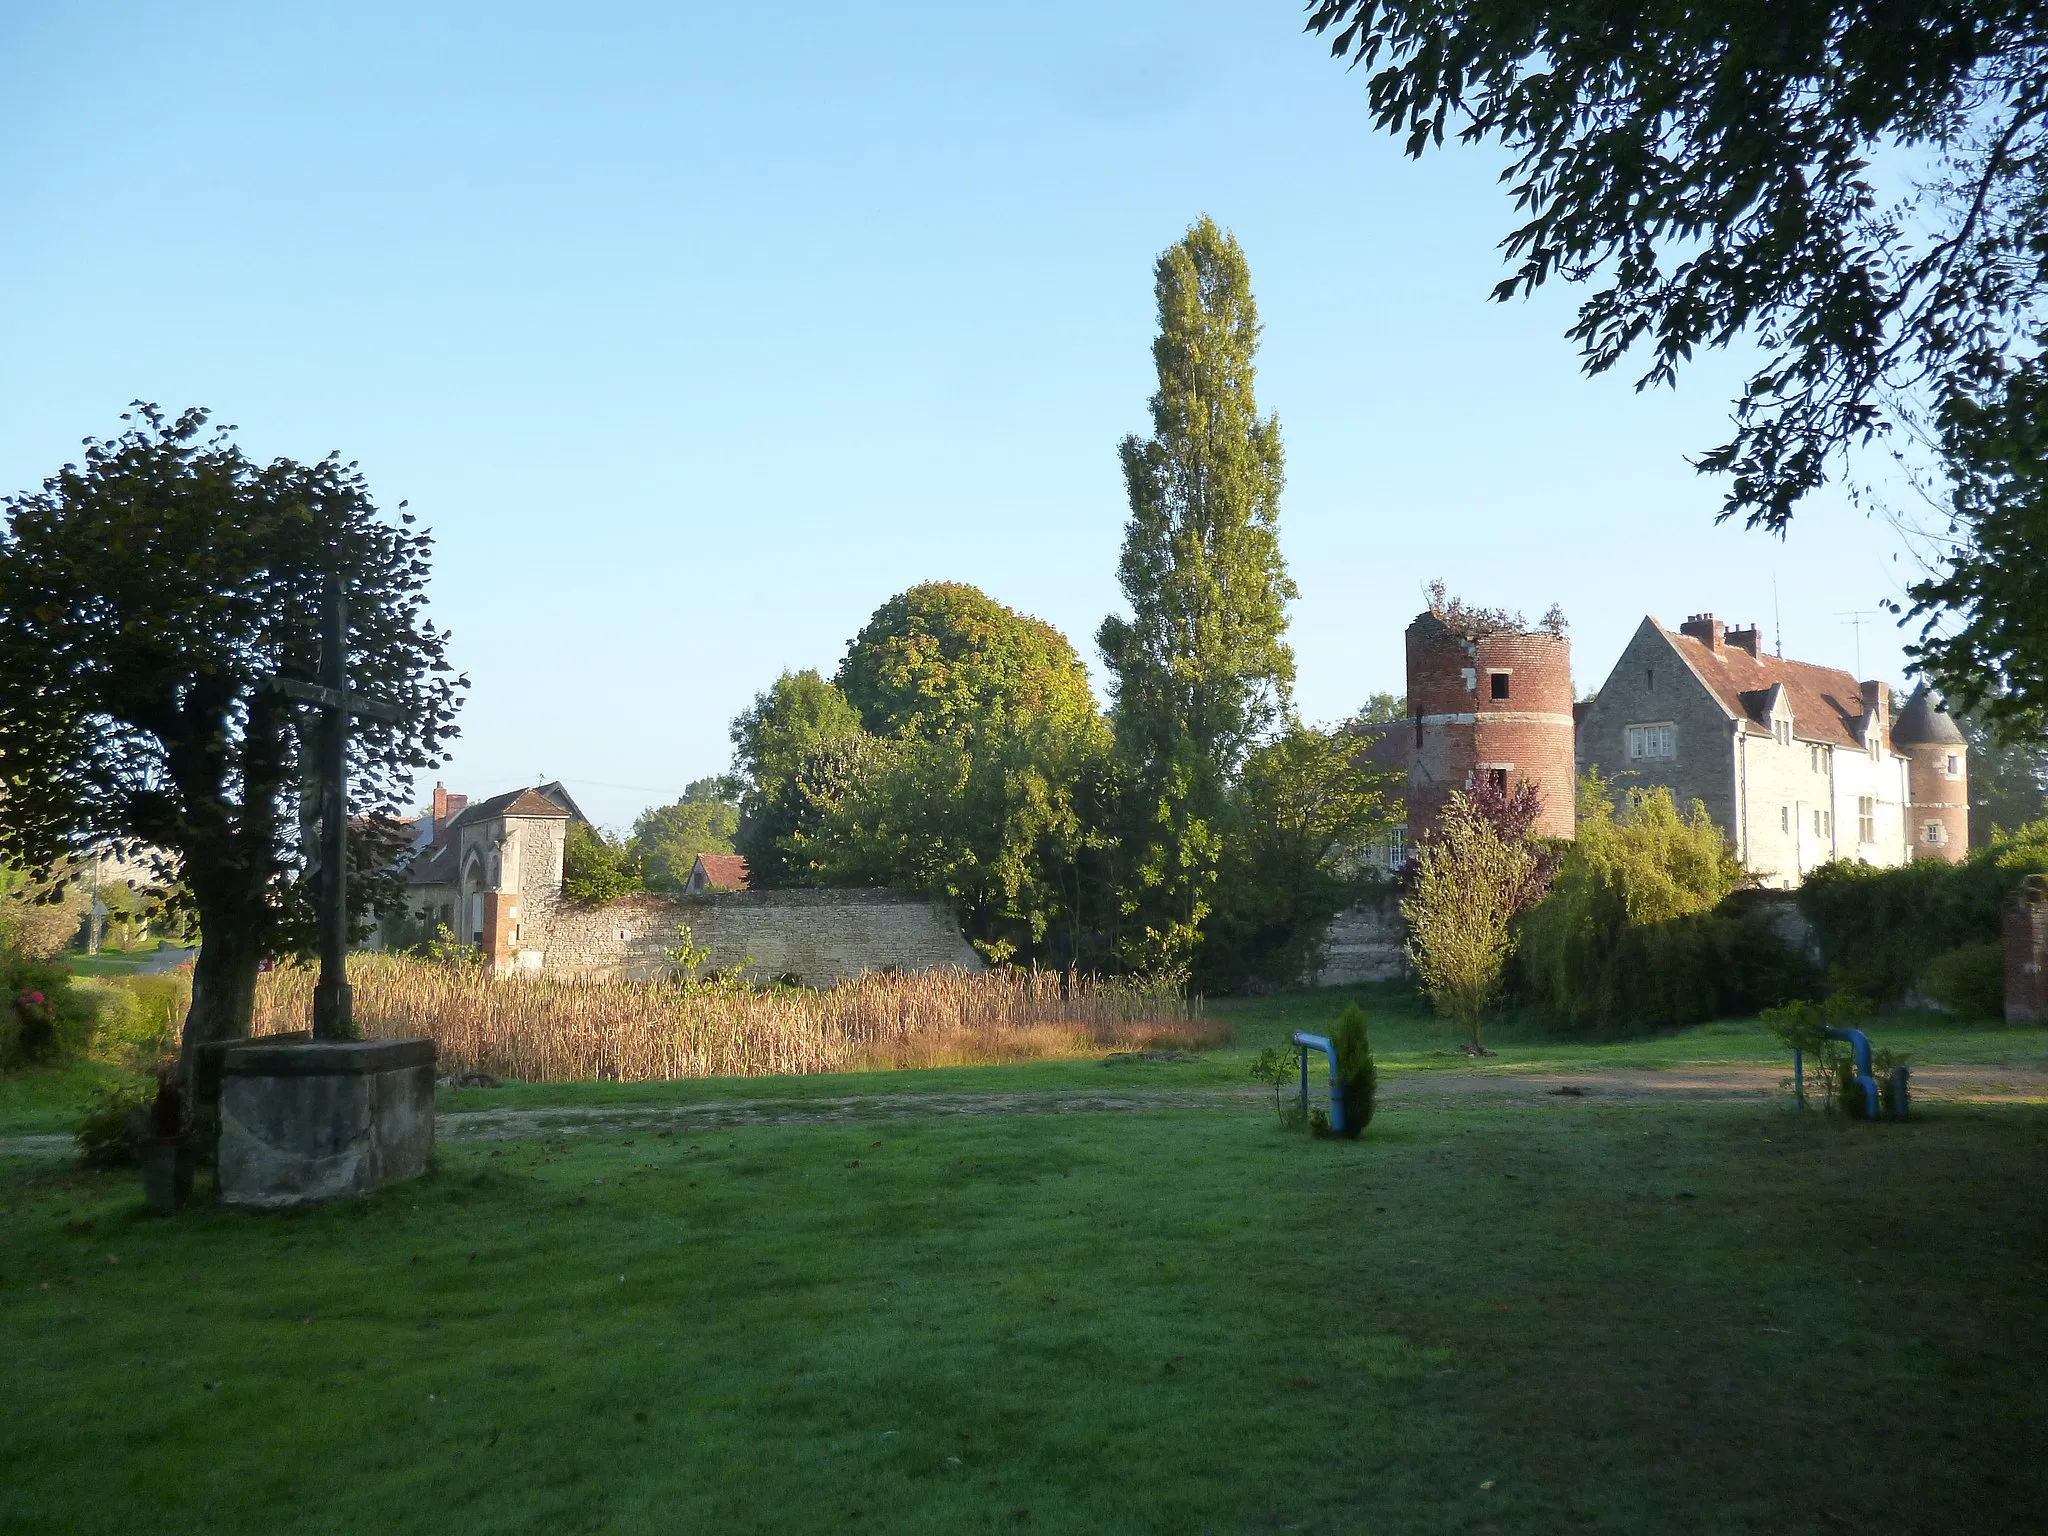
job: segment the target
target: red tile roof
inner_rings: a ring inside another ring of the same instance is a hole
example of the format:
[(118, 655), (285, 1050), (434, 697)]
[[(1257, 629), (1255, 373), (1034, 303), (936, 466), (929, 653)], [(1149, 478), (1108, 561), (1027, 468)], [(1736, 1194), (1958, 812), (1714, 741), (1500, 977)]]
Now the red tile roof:
[(1796, 739), (1857, 750), (1864, 748), (1859, 729), (1866, 708), (1858, 681), (1848, 672), (1768, 655), (1753, 657), (1743, 648), (1725, 645), (1717, 651), (1696, 637), (1664, 631), (1666, 638), (1729, 716), (1755, 734), (1769, 734), (1764, 722), (1770, 688), (1781, 684), (1787, 692)]
[(735, 854), (699, 854), (695, 865), (703, 870), (709, 887), (720, 890), (749, 890), (749, 872), (746, 858)]

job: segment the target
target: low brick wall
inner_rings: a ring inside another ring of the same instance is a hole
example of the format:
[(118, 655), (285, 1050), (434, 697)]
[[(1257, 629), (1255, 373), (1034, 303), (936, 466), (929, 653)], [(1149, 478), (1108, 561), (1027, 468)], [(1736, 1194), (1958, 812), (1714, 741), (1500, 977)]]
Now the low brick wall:
[(679, 925), (688, 924), (695, 944), (711, 951), (705, 967), (718, 970), (743, 964), (755, 978), (789, 975), (815, 987), (874, 970), (985, 969), (983, 960), (965, 940), (950, 913), (932, 903), (879, 890), (782, 890), (714, 893), (700, 896), (635, 895), (594, 909), (565, 905), (552, 912), (542, 963), (543, 973), (561, 976), (652, 978), (672, 967), (667, 952), (677, 946)]

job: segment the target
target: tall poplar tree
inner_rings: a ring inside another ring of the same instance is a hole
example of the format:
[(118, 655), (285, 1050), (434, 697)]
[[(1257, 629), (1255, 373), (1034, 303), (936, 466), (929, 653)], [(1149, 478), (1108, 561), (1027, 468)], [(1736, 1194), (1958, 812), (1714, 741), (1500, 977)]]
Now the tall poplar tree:
[(1120, 835), (1126, 858), (1119, 949), (1125, 962), (1148, 971), (1185, 966), (1210, 907), (1220, 852), (1220, 824), (1232, 777), (1256, 742), (1285, 718), (1295, 666), (1284, 638), (1287, 602), (1298, 594), (1278, 550), (1277, 510), (1284, 477), (1279, 423), (1257, 412), (1254, 359), (1260, 329), (1246, 260), (1237, 240), (1205, 215), (1155, 265), (1159, 334), (1152, 345), (1159, 386), (1151, 401), (1152, 436), (1126, 438), (1120, 449), (1131, 513), (1120, 565), (1120, 582), (1132, 614), (1107, 618), (1097, 635), (1115, 701), (1116, 750), (1126, 787)]

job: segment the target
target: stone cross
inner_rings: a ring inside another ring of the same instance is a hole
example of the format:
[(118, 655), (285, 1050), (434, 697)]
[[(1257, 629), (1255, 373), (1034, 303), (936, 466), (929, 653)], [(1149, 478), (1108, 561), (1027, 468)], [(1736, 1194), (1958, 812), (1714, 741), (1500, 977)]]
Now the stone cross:
[(318, 769), (320, 835), (318, 892), (321, 968), (314, 999), (313, 1034), (316, 1040), (347, 1039), (353, 1036), (351, 994), (346, 978), (347, 926), (347, 745), (349, 718), (359, 715), (395, 723), (404, 717), (401, 708), (369, 696), (349, 692), (346, 680), (346, 599), (340, 577), (328, 577), (318, 684), (276, 676), (265, 679), (265, 685), (295, 700), (317, 706), (325, 715)]

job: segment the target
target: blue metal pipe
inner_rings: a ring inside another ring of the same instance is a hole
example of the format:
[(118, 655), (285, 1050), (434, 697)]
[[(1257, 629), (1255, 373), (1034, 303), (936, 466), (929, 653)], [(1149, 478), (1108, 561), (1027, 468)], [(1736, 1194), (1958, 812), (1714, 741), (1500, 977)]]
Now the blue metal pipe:
[(1827, 1038), (1845, 1041), (1851, 1044), (1856, 1076), (1859, 1084), (1863, 1088), (1866, 1102), (1867, 1118), (1874, 1121), (1880, 1118), (1879, 1091), (1872, 1072), (1870, 1045), (1863, 1031), (1829, 1026), (1824, 1029)]
[(1293, 1036), (1293, 1043), (1302, 1048), (1301, 1065), (1301, 1100), (1304, 1116), (1308, 1111), (1308, 1050), (1322, 1051), (1328, 1061), (1329, 1127), (1332, 1133), (1341, 1134), (1345, 1131), (1342, 1098), (1338, 1081), (1336, 1056), (1333, 1045), (1327, 1037), (1297, 1031)]

